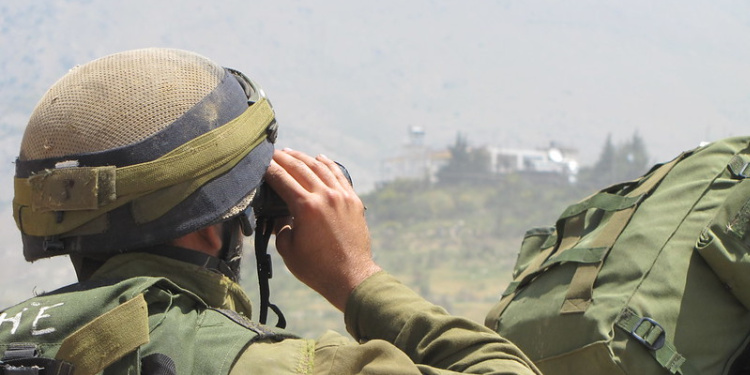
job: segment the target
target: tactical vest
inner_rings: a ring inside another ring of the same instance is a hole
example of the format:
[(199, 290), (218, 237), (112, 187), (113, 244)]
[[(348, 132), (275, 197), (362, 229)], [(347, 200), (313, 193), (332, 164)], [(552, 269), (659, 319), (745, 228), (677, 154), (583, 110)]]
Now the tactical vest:
[(137, 277), (114, 283), (76, 284), (51, 293), (33, 298), (0, 313), (0, 374), (149, 374), (228, 374), (236, 359), (250, 343), (264, 339), (280, 340), (294, 336), (253, 323), (234, 311), (209, 308), (200, 298), (163, 278)]

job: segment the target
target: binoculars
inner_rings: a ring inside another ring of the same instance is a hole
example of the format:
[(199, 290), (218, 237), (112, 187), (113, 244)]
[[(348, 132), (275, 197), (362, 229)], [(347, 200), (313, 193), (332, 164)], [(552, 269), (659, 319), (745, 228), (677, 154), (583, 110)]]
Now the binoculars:
[[(255, 217), (259, 219), (264, 218), (273, 218), (291, 216), (287, 205), (279, 195), (264, 181), (259, 188), (256, 196), (251, 204)], [(350, 185), (352, 185), (352, 180), (348, 171), (343, 165), (338, 162), (335, 162), (339, 167), (346, 178)]]

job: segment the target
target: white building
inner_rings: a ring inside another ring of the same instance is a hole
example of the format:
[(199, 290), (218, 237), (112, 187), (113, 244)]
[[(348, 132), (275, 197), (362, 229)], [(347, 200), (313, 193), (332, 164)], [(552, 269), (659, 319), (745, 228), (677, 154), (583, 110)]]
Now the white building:
[[(510, 173), (527, 173), (559, 175), (567, 178), (569, 182), (574, 182), (578, 171), (577, 150), (565, 149), (551, 145), (545, 149), (515, 149), (492, 147), (486, 147), (490, 158), (490, 165), (491, 173), (498, 175)], [(436, 176), (439, 169), (450, 161), (450, 151), (446, 149), (434, 150), (424, 145), (425, 131), (420, 127), (410, 127), (409, 132), (409, 140), (397, 156), (383, 161), (381, 167), (381, 181), (385, 182), (400, 179), (427, 179), (432, 182), (436, 182)]]
[(424, 142), (425, 132), (421, 127), (411, 127), (409, 130), (409, 139), (397, 156), (384, 160), (381, 165), (381, 181), (392, 181), (398, 179), (429, 179), (429, 181), (434, 182), (437, 171), (450, 160), (450, 154), (447, 150), (437, 151), (425, 146)]
[(576, 154), (575, 150), (563, 149), (553, 146), (546, 149), (518, 149), (496, 148), (492, 147), (487, 149), (490, 155), (492, 172), (499, 174), (514, 172), (524, 172), (551, 173), (574, 177), (577, 175), (579, 165), (576, 159)]

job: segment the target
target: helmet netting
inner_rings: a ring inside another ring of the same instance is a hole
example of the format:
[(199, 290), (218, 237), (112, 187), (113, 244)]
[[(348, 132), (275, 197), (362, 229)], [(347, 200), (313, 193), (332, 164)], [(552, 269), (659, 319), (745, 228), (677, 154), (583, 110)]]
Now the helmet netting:
[(176, 120), (213, 90), (225, 75), (223, 68), (202, 56), (187, 51), (168, 49), (143, 49), (114, 54), (91, 62), (73, 69), (50, 88), (37, 105), (30, 119), (21, 144), (20, 160), (28, 160), (61, 157), (67, 155), (107, 150), (135, 143), (150, 137)]

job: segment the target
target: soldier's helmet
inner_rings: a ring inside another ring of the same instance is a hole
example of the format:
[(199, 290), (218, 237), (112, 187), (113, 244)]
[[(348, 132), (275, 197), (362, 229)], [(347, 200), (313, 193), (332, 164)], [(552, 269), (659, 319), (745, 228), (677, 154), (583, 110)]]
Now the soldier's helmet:
[(22, 234), (25, 259), (29, 261), (64, 254), (75, 254), (97, 258), (163, 243), (209, 225), (251, 213), (248, 207), (272, 156), (276, 130), (275, 115), (261, 88), (240, 72), (223, 67), (200, 55), (176, 49), (150, 48), (113, 54), (74, 68), (51, 87), (36, 106), (25, 131), (16, 165), (13, 206), (16, 223)]

